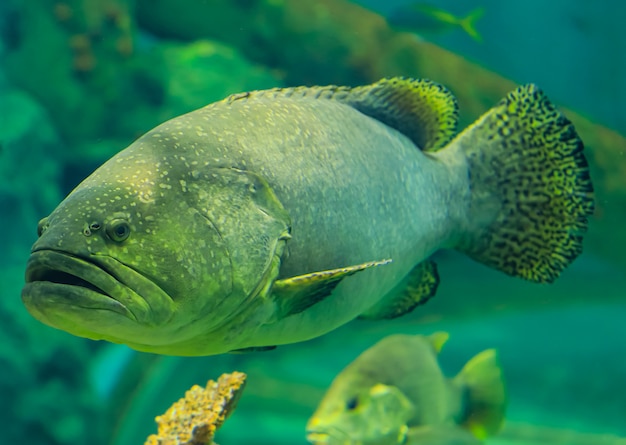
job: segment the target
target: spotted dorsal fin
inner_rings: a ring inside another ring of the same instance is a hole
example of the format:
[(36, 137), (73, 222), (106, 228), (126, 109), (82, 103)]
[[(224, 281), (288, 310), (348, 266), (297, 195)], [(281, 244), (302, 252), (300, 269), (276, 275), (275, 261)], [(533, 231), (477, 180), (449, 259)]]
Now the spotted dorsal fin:
[(412, 79), (396, 77), (382, 80), (371, 85), (353, 88), (345, 101), (348, 104), (365, 114), (380, 121), (402, 133), (410, 139), (423, 151), (436, 151), (442, 148), (455, 136), (458, 118), (458, 106), (455, 98), (445, 87), (429, 80), (421, 79)]
[(228, 103), (249, 98), (270, 97), (311, 98), (335, 100), (355, 108), (362, 113), (383, 123), (397, 130), (409, 138), (423, 151), (436, 151), (442, 148), (455, 136), (458, 118), (458, 107), (455, 97), (443, 86), (429, 80), (395, 77), (383, 79), (373, 84), (351, 88), (342, 86), (326, 86), (282, 88), (235, 94), (224, 100)]

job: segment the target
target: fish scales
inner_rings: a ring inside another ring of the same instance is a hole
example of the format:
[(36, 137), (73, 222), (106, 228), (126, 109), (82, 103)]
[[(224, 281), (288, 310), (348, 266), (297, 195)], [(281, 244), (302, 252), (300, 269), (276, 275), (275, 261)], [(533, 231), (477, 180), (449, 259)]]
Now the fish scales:
[[(451, 206), (449, 202), (464, 202), (456, 197), (467, 190), (467, 178), (460, 172), (450, 172), (449, 166), (422, 152), (402, 134), (343, 104), (330, 101), (275, 99), (246, 98), (232, 103), (219, 103), (173, 120), (156, 129), (156, 134), (186, 133), (185, 142), (174, 145), (149, 134), (137, 144), (166, 158), (175, 150), (200, 161), (211, 159), (209, 167), (232, 167), (258, 173), (265, 178), (291, 217), (291, 241), (288, 246), (288, 256), (281, 266), (280, 277), (297, 276), (311, 271), (331, 269), (381, 258), (392, 258), (394, 263), (384, 268), (377, 268), (342, 284), (347, 292), (360, 297), (347, 299), (333, 298), (321, 302), (305, 314), (290, 318), (289, 325), (301, 325), (302, 340), (320, 332), (315, 319), (335, 317), (334, 325), (342, 324), (371, 305), (418, 262), (452, 236), (453, 222), (463, 211), (462, 206)], [(184, 163), (169, 159), (170, 176), (189, 177), (188, 168)], [(199, 136), (190, 129), (205, 124), (207, 135)], [(302, 327), (305, 317), (317, 332), (306, 333)], [(228, 131), (236, 125), (238, 132)]]

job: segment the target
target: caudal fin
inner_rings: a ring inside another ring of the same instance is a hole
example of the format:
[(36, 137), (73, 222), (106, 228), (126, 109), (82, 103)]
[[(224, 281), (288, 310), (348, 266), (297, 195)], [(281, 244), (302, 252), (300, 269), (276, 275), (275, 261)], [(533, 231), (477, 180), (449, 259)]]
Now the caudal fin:
[(476, 28), (476, 24), (477, 20), (481, 18), (484, 14), (485, 10), (481, 6), (471, 12), (465, 17), (458, 22), (461, 27), (470, 37), (479, 42), (482, 42), (482, 37)]
[(498, 432), (502, 426), (506, 409), (506, 393), (501, 369), (494, 349), (489, 349), (478, 354), (469, 361), (455, 378), (455, 383), (461, 387), (466, 395), (462, 425), (478, 438), (483, 439)]
[(517, 88), (453, 140), (450, 145), (464, 152), (469, 166), (471, 201), (465, 234), (456, 248), (478, 261), (509, 274), (537, 282), (551, 282), (582, 252), (582, 233), (587, 229), (587, 217), (593, 213), (594, 204), (592, 183), (589, 176), (588, 165), (583, 153), (583, 144), (570, 121), (560, 113), (539, 88), (532, 84)]

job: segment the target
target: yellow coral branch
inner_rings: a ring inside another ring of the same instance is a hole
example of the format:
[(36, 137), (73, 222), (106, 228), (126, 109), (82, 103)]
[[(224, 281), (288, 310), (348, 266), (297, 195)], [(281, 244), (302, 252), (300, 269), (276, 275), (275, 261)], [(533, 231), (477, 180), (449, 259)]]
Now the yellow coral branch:
[(158, 425), (158, 434), (149, 436), (144, 445), (203, 445), (212, 444), (213, 438), (217, 430), (234, 410), (246, 383), (246, 373), (236, 372), (229, 374), (222, 374), (217, 381), (209, 380), (205, 388), (195, 385), (186, 392), (184, 397), (175, 403), (162, 415), (155, 418)]

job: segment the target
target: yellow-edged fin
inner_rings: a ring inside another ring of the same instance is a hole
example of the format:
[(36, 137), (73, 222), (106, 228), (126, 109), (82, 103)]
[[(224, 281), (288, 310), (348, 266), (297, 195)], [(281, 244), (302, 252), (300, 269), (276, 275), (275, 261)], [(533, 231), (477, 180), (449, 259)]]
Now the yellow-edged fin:
[(317, 272), (279, 280), (275, 282), (272, 288), (272, 294), (275, 299), (277, 307), (277, 315), (281, 318), (302, 312), (330, 295), (334, 288), (338, 285), (341, 280), (358, 272), (374, 267), (391, 263), (390, 259), (380, 260), (347, 267)]
[(461, 424), (481, 440), (498, 432), (501, 428), (503, 423), (507, 405), (505, 384), (503, 378), (503, 373), (497, 358), (495, 349), (489, 349), (481, 352), (468, 361), (461, 371), (454, 379), (456, 384), (463, 388), (466, 394), (466, 406), (464, 407), (465, 417)]
[(449, 333), (441, 331), (432, 334), (427, 337), (433, 348), (437, 353), (440, 353), (443, 347), (449, 339)]
[(409, 138), (423, 151), (436, 151), (444, 147), (456, 134), (458, 119), (458, 107), (456, 99), (444, 86), (429, 80), (396, 77), (383, 79), (373, 84), (351, 88), (342, 86), (336, 86), (280, 88), (236, 94), (224, 99), (227, 103), (252, 97), (277, 97), (306, 98), (334, 100), (350, 106), (367, 115), (397, 130)]
[(353, 88), (350, 94), (344, 101), (364, 114), (376, 119), (399, 131), (409, 138), (423, 151), (436, 151), (444, 147), (456, 134), (458, 119), (458, 108), (456, 99), (444, 86), (426, 79), (414, 79), (397, 77), (380, 80), (375, 84)]
[(399, 283), (384, 297), (377, 303), (357, 318), (372, 320), (396, 318), (411, 312), (418, 306), (427, 302), (431, 297), (435, 295), (439, 282), (439, 278), (436, 265), (433, 261), (424, 261), (414, 267), (404, 279)]
[(473, 227), (469, 227), (457, 249), (482, 263), (511, 275), (537, 282), (551, 282), (582, 252), (582, 233), (587, 229), (587, 217), (593, 213), (594, 200), (588, 165), (583, 153), (583, 144), (570, 121), (558, 111), (539, 88), (531, 84), (518, 88), (459, 135), (449, 146), (465, 151), (470, 171), (470, 188), (472, 192), (469, 220)]

